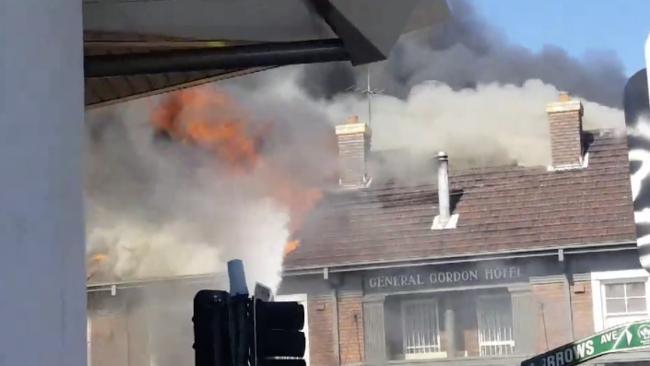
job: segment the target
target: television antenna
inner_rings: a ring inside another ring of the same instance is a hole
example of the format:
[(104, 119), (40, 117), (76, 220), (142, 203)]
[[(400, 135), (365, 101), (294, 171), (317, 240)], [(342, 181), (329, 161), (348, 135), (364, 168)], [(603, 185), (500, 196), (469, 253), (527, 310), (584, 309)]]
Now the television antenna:
[(371, 79), (370, 64), (368, 64), (366, 70), (367, 77), (366, 78), (366, 83), (365, 88), (356, 88), (352, 86), (346, 89), (346, 91), (353, 91), (353, 92), (366, 95), (368, 108), (368, 113), (367, 124), (371, 127), (372, 115), (372, 99), (374, 95), (382, 94), (385, 91), (382, 89), (373, 89), (371, 86)]

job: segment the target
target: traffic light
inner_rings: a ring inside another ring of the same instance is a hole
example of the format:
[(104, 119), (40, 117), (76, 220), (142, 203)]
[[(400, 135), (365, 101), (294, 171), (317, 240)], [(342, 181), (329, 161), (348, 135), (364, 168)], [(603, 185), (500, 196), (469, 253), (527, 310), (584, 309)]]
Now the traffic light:
[(253, 355), (255, 366), (305, 366), (304, 356), (306, 345), (305, 335), (302, 331), (305, 317), (303, 306), (296, 302), (267, 302), (256, 299), (254, 307), (254, 351)]
[(241, 260), (228, 261), (228, 269), (231, 293), (213, 290), (201, 290), (195, 295), (193, 320), (194, 328), (196, 366), (306, 366), (303, 358), (306, 346), (306, 342), (303, 330), (305, 315), (303, 306), (296, 302), (267, 302), (271, 297), (271, 290), (267, 287), (257, 284), (253, 298), (249, 298), (243, 267)]
[(231, 356), (231, 348), (229, 333), (229, 300), (230, 296), (226, 291), (206, 290), (201, 290), (195, 295), (194, 302), (194, 314), (192, 319), (194, 331), (195, 366), (231, 366), (232, 361)]

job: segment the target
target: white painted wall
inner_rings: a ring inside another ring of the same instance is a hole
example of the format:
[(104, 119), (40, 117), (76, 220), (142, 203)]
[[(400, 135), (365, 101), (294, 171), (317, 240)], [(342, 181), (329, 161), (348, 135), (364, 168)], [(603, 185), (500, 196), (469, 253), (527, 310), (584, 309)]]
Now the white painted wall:
[(85, 284), (82, 197), (81, 153), (83, 112), (82, 37), (81, 0), (0, 0), (0, 366), (80, 366), (86, 364)]

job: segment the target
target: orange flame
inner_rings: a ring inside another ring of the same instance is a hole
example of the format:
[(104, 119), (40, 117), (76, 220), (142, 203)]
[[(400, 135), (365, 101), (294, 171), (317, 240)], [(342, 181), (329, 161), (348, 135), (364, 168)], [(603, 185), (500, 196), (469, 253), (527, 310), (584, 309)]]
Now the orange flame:
[(285, 246), (284, 250), (284, 254), (285, 256), (291, 253), (297, 249), (300, 245), (300, 241), (298, 240), (290, 240)]
[(159, 108), (154, 111), (151, 120), (156, 129), (166, 133), (174, 139), (196, 144), (212, 151), (218, 156), (219, 160), (226, 163), (234, 170), (249, 169), (255, 166), (259, 158), (254, 137), (250, 137), (248, 124), (243, 120), (246, 116), (226, 94), (204, 88), (186, 89), (173, 94), (161, 104)]
[[(225, 163), (233, 173), (245, 174), (254, 171), (266, 181), (264, 185), (268, 190), (267, 194), (280, 204), (287, 208), (290, 215), (289, 230), (292, 235), (302, 226), (305, 217), (321, 198), (322, 194), (319, 188), (309, 186), (296, 180), (279, 165), (270, 160), (264, 159), (259, 150), (261, 143), (273, 127), (272, 123), (261, 126), (252, 124), (249, 116), (230, 96), (221, 91), (204, 87), (185, 89), (172, 94), (152, 113), (151, 120), (154, 128), (176, 140), (194, 144), (212, 152), (219, 162)], [(289, 254), (299, 247), (299, 241), (293, 240), (286, 244), (284, 254)]]
[(87, 275), (86, 276), (86, 280), (90, 279), (96, 274), (98, 270), (97, 266), (108, 259), (108, 255), (104, 254), (99, 253), (101, 254), (96, 254), (89, 258), (88, 269)]
[(96, 254), (90, 258), (90, 262), (93, 263), (100, 263), (108, 259), (108, 256), (104, 254)]

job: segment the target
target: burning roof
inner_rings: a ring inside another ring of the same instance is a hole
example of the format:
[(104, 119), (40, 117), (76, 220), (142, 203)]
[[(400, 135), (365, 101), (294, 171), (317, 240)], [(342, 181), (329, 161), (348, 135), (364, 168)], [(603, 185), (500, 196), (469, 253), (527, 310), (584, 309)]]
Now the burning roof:
[[(288, 253), (299, 247), (299, 241), (292, 239), (293, 233), (301, 227), (306, 215), (322, 197), (320, 180), (303, 173), (304, 164), (295, 164), (303, 157), (284, 153), (285, 145), (291, 147), (293, 142), (273, 119), (260, 120), (223, 90), (207, 87), (181, 90), (167, 96), (151, 111), (149, 133), (154, 136), (154, 144), (146, 147), (155, 159), (123, 172), (111, 170), (108, 176), (99, 177), (91, 170), (89, 198), (90, 208), (88, 271), (89, 281), (125, 280), (161, 276), (197, 274), (218, 266), (217, 261), (228, 256), (226, 248), (252, 248), (247, 253), (262, 262), (278, 262), (277, 271), (279, 275), (282, 251)], [(142, 158), (136, 149), (126, 154), (118, 152), (127, 161), (117, 162), (121, 169)], [(168, 164), (187, 166), (176, 173), (155, 173), (157, 165)], [(336, 153), (326, 140), (321, 147), (309, 145), (310, 149), (336, 157)], [(141, 187), (129, 199), (120, 190), (130, 186)], [(259, 248), (284, 244), (284, 248), (264, 254)], [(95, 153), (104, 163), (111, 158), (111, 150)], [(158, 197), (161, 184), (170, 192)], [(99, 164), (93, 164), (94, 169), (110, 169)], [(189, 152), (190, 159), (175, 160)], [(113, 138), (106, 143), (123, 144)], [(268, 233), (270, 225), (274, 226), (273, 233)], [(175, 177), (180, 173), (188, 177)], [(134, 211), (138, 214), (129, 220)], [(97, 142), (95, 148), (105, 143)]]
[[(548, 171), (545, 167), (527, 168), (514, 166), (474, 169), (452, 172), (450, 176), (452, 205), (460, 217), (456, 228), (451, 230), (431, 231), (431, 221), (437, 209), (437, 190), (434, 184), (411, 186), (387, 182), (374, 184), (367, 188), (327, 194), (311, 214), (299, 235), (302, 245), (285, 259), (284, 268), (288, 272), (317, 268), (374, 265), (382, 263), (412, 261), (528, 251), (567, 247), (580, 247), (621, 243), (634, 243), (635, 237), (628, 171), (627, 146), (623, 137), (611, 132), (597, 133), (593, 142), (589, 147), (589, 163), (588, 168), (564, 171)], [(449, 159), (453, 168), (453, 155)]]

